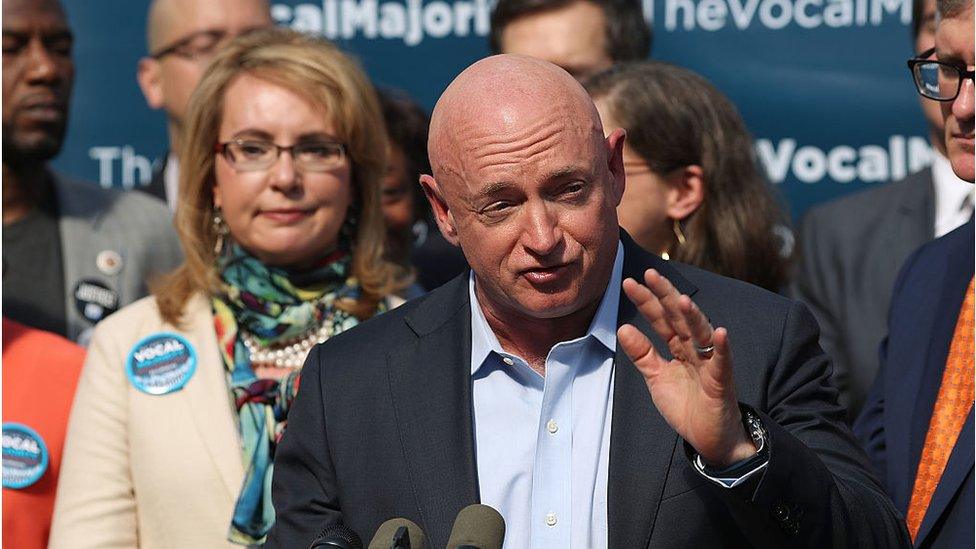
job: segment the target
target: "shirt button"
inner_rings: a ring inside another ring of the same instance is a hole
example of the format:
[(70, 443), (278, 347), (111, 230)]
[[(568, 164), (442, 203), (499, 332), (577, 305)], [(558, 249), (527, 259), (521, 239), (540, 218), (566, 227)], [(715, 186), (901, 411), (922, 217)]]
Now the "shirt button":
[(511, 366), (515, 363), (514, 362), (511, 358), (507, 357), (503, 357), (502, 360), (504, 363), (510, 366)]
[(554, 527), (557, 523), (557, 517), (554, 512), (550, 512), (545, 516), (545, 521), (546, 525), (550, 527)]
[(550, 419), (547, 423), (547, 429), (549, 433), (553, 435), (557, 433), (558, 429), (558, 425), (556, 421), (554, 419)]

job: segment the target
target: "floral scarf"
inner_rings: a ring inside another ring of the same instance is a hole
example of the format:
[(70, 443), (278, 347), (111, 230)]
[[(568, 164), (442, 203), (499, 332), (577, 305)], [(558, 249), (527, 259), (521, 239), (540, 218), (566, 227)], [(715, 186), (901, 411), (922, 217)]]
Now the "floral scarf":
[(275, 519), (270, 490), (275, 448), (285, 428), (287, 413), (299, 387), (300, 371), (290, 372), (283, 380), (259, 379), (254, 373), (239, 328), (246, 330), (262, 346), (298, 338), (325, 325), (328, 338), (359, 323), (356, 317), (333, 306), (337, 299), (359, 297), (359, 283), (349, 274), (351, 257), (347, 247), (342, 247), (307, 272), (295, 273), (265, 265), (233, 243), (228, 253), (218, 260), (221, 282), (220, 290), (213, 298), (214, 319), (219, 348), (227, 373), (230, 390), (238, 411), (240, 433), (242, 437), (245, 478), (236, 503), (228, 537), (231, 542), (244, 545), (262, 544)]

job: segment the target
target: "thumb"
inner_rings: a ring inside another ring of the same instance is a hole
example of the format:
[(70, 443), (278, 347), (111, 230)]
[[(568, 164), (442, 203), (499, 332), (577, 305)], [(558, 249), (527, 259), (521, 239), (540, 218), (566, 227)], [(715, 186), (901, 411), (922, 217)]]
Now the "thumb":
[(661, 367), (663, 361), (647, 337), (639, 330), (631, 324), (624, 324), (618, 329), (617, 336), (618, 345), (635, 365), (644, 377), (649, 380), (656, 376)]

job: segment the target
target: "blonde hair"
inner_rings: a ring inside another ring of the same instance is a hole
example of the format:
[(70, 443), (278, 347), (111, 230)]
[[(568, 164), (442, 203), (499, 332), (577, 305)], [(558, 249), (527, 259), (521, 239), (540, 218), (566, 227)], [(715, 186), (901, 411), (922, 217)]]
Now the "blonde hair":
[(362, 290), (360, 299), (338, 304), (361, 319), (372, 315), (379, 300), (400, 289), (409, 279), (403, 269), (384, 258), (385, 228), (380, 208), (380, 182), (386, 167), (386, 135), (380, 107), (373, 87), (358, 65), (327, 40), (279, 28), (272, 28), (253, 32), (235, 39), (214, 58), (191, 97), (181, 139), (178, 206), (174, 221), (185, 257), (183, 264), (152, 288), (164, 320), (175, 324), (179, 322), (188, 299), (196, 292), (211, 294), (218, 288), (219, 280), (214, 249), (217, 237), (213, 222), (214, 209), (215, 155), (226, 90), (240, 75), (247, 74), (280, 86), (298, 95), (330, 116), (337, 138), (344, 143), (351, 163), (352, 184), (354, 197), (347, 216), (357, 212), (359, 217), (352, 245), (352, 273), (359, 281)]

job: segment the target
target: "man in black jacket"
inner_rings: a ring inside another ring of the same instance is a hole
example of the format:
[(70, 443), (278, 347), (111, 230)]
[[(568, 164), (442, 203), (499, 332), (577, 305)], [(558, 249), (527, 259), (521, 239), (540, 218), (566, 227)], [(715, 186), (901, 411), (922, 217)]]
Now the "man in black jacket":
[(456, 512), (477, 500), (497, 508), (507, 521), (506, 547), (786, 547), (892, 547), (907, 543), (906, 532), (845, 425), (812, 317), (804, 307), (763, 290), (646, 254), (618, 229), (615, 211), (624, 189), (623, 129), (604, 136), (598, 113), (583, 89), (567, 73), (546, 62), (518, 55), (484, 59), (463, 72), (440, 97), (431, 122), (432, 175), (421, 178), (444, 237), (464, 249), (473, 273), (321, 345), (310, 355), (275, 463), (274, 498), (278, 522), (268, 539), (268, 547), (306, 547), (320, 529), (341, 522), (367, 537), (385, 520), (399, 515), (419, 523), (437, 547), (446, 544)]

